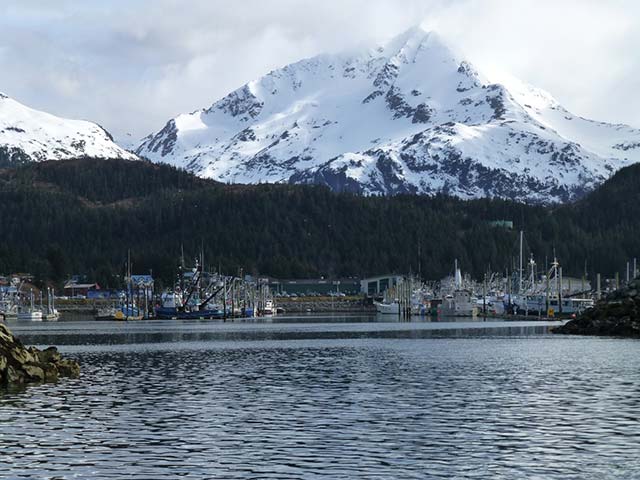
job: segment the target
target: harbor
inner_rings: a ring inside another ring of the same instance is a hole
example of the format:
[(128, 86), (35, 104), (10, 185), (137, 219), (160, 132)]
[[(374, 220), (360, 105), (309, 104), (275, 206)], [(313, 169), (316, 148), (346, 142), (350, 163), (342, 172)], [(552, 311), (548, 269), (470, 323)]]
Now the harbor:
[(636, 258), (628, 260), (624, 278), (617, 273), (603, 285), (601, 274), (597, 273), (593, 287), (586, 272), (579, 278), (564, 275), (562, 265), (556, 257), (539, 266), (531, 252), (526, 259), (524, 232), (520, 232), (518, 254), (512, 258), (513, 269), (500, 272), (487, 270), (482, 279), (475, 279), (465, 272), (456, 258), (453, 262), (451, 275), (439, 280), (424, 280), (423, 274), (391, 274), (362, 278), (352, 277), (341, 279), (296, 279), (282, 280), (246, 274), (239, 267), (235, 275), (228, 275), (206, 265), (202, 249), (189, 267), (182, 252), (171, 286), (159, 287), (151, 274), (134, 273), (131, 252), (127, 254), (123, 277), (124, 289), (115, 291), (101, 290), (97, 283), (81, 283), (72, 278), (65, 283), (62, 295), (57, 295), (54, 286), (47, 284), (40, 288), (31, 283), (28, 275), (9, 277), (0, 288), (0, 319), (16, 319), (24, 321), (57, 321), (61, 316), (88, 315), (99, 321), (182, 320), (221, 320), (290, 314), (333, 313), (371, 313), (404, 319), (415, 317), (443, 318), (454, 317), (469, 317), (548, 320), (572, 318), (590, 308), (605, 294), (625, 286), (638, 275)]

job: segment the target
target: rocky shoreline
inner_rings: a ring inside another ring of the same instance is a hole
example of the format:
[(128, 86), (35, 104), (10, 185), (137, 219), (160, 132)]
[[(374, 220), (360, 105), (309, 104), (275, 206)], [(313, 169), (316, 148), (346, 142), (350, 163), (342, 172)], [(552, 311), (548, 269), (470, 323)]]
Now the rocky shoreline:
[(553, 330), (553, 333), (583, 335), (601, 335), (640, 338), (640, 278), (636, 278), (624, 288), (611, 293), (601, 300), (592, 308), (587, 310), (576, 318)]
[(20, 340), (15, 337), (5, 325), (0, 324), (0, 388), (31, 383), (53, 382), (62, 377), (77, 377), (80, 373), (80, 366), (76, 361), (62, 358), (56, 347), (49, 347), (41, 351), (35, 347), (25, 347)]

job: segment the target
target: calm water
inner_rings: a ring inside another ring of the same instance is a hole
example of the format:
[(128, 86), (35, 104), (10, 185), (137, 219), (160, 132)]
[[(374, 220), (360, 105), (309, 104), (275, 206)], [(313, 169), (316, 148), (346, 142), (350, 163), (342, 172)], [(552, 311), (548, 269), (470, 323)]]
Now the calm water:
[(640, 340), (550, 336), (547, 324), (518, 322), (390, 323), (362, 317), (338, 318), (309, 317), (280, 319), (275, 323), (158, 322), (118, 324), (74, 321), (54, 324), (10, 324), (26, 343), (56, 346), (82, 363), (82, 378), (0, 394), (0, 478), (88, 478), (93, 479), (254, 478), (358, 478), (623, 479), (640, 478)]

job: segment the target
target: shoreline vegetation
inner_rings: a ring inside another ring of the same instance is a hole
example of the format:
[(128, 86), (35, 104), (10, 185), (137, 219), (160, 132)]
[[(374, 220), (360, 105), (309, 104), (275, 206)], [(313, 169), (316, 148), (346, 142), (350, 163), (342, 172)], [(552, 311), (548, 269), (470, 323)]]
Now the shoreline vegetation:
[(0, 324), (0, 388), (5, 388), (34, 383), (54, 382), (63, 377), (77, 378), (80, 373), (80, 365), (75, 360), (62, 358), (56, 347), (49, 347), (43, 350), (33, 347), (25, 347), (20, 340), (13, 335), (6, 325)]

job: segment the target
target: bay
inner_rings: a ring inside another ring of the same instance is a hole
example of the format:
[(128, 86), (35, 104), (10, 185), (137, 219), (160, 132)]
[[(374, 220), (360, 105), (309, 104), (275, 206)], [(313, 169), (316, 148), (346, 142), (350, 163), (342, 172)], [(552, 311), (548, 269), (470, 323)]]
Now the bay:
[(640, 424), (640, 342), (635, 340), (555, 336), (548, 329), (557, 322), (512, 322), (457, 319), (441, 322), (396, 322), (379, 316), (311, 316), (274, 318), (268, 321), (199, 322), (161, 321), (117, 323), (80, 320), (51, 323), (13, 323), (9, 326), (26, 344), (59, 345), (60, 351), (82, 363), (82, 377), (0, 394), (0, 478), (129, 478), (133, 479), (204, 478), (242, 479), (399, 478), (640, 478)]

